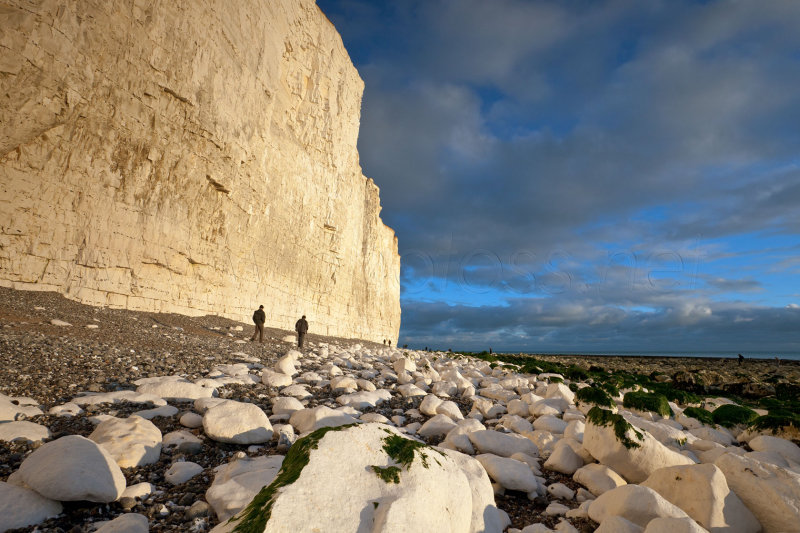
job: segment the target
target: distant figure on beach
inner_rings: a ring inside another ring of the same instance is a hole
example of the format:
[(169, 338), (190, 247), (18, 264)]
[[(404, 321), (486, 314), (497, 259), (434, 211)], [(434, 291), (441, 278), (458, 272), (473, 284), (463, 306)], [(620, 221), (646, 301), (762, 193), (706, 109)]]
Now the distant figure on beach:
[(386, 339), (383, 339), (383, 345), (386, 345)]
[(741, 365), (743, 364), (744, 358), (742, 354), (738, 354), (738, 364)]
[(777, 356), (775, 356), (776, 367), (779, 367), (780, 365), (780, 358)]
[(259, 338), (259, 342), (263, 343), (264, 330), (265, 318), (264, 306), (260, 305), (258, 309), (254, 313), (252, 318), (255, 325), (255, 330), (253, 335), (250, 340), (255, 341), (257, 336)]
[(308, 330), (308, 323), (304, 314), (295, 324), (295, 330), (298, 336), (298, 347), (301, 348), (303, 347), (304, 338)]
[(391, 346), (392, 344), (391, 339), (390, 339), (386, 342), (388, 342), (388, 346)]
[(490, 346), (489, 348), (489, 353), (490, 355), (493, 354), (492, 348)]

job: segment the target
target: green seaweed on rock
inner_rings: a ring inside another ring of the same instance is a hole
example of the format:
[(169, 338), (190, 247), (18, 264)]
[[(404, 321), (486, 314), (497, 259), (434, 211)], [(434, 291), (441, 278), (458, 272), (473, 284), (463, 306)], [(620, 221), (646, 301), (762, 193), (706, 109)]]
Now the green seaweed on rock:
[(401, 470), (400, 468), (395, 466), (383, 467), (372, 465), (371, 467), (378, 477), (387, 483), (392, 483), (399, 484), (400, 481), (399, 474)]
[(272, 508), (279, 489), (292, 484), (299, 478), (302, 471), (309, 461), (311, 450), (317, 449), (319, 443), (326, 434), (331, 431), (339, 431), (356, 425), (356, 423), (342, 426), (321, 428), (304, 437), (297, 440), (290, 448), (285, 457), (280, 470), (274, 481), (259, 492), (241, 514), (231, 518), (229, 522), (239, 521), (233, 531), (237, 533), (259, 533), (263, 532), (270, 517)]
[(800, 384), (788, 383), (777, 383), (775, 391), (775, 395), (778, 400), (791, 401), (796, 402), (800, 401)]
[(800, 429), (800, 414), (787, 411), (772, 411), (767, 415), (759, 416), (752, 421), (748, 427), (749, 430), (758, 431), (770, 430), (774, 435), (782, 429), (788, 427), (792, 427)]
[(730, 428), (740, 424), (748, 425), (758, 417), (758, 414), (750, 408), (738, 405), (726, 404), (715, 409), (712, 413), (713, 421), (717, 424)]
[(648, 393), (640, 391), (635, 391), (624, 394), (623, 403), (624, 407), (637, 409), (643, 411), (650, 411), (655, 412), (664, 417), (670, 416), (672, 412), (667, 399), (663, 394), (655, 393)]
[(589, 379), (589, 373), (584, 369), (576, 365), (570, 365), (566, 370), (564, 374), (567, 378), (573, 381), (585, 381)]
[(601, 406), (614, 407), (614, 402), (610, 395), (604, 390), (598, 387), (585, 387), (580, 389), (576, 393), (576, 400), (581, 403), (597, 405)]
[(694, 404), (699, 404), (702, 398), (691, 392), (673, 388), (669, 383), (654, 383), (647, 386), (649, 389), (665, 396), (669, 401), (673, 401), (681, 405)]
[(407, 469), (410, 467), (414, 460), (416, 454), (419, 454), (421, 462), (424, 468), (428, 468), (428, 454), (423, 450), (434, 451), (442, 455), (443, 454), (424, 443), (412, 440), (393, 433), (389, 429), (384, 429), (390, 436), (383, 438), (384, 445), (383, 449), (390, 458)]
[(642, 445), (628, 437), (628, 431), (631, 431), (640, 442), (643, 438), (643, 434), (637, 430), (620, 415), (597, 406), (595, 406), (587, 413), (587, 421), (598, 426), (609, 426), (613, 428), (616, 437), (627, 449), (640, 448)]
[(711, 412), (703, 408), (691, 407), (687, 407), (683, 412), (684, 415), (688, 417), (694, 418), (706, 425), (715, 426), (715, 423)]

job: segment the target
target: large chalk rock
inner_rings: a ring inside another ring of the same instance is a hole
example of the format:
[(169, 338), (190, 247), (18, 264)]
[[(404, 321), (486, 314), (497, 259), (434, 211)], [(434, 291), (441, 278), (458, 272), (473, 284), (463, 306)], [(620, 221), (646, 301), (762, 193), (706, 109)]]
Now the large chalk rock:
[(537, 446), (528, 438), (515, 434), (509, 434), (491, 430), (480, 430), (467, 434), (470, 440), (477, 450), (483, 453), (489, 453), (504, 457), (509, 457), (516, 453), (524, 453), (528, 455), (536, 457), (539, 453)]
[(544, 464), (544, 468), (550, 470), (569, 475), (573, 474), (584, 465), (584, 461), (573, 449), (566, 440), (563, 439), (556, 444), (553, 452)]
[(800, 466), (800, 447), (792, 442), (782, 438), (766, 435), (760, 435), (751, 439), (748, 444), (754, 450), (760, 452), (774, 453), (784, 458), (785, 460)]
[(147, 533), (149, 530), (149, 522), (146, 516), (136, 513), (126, 513), (110, 521), (104, 523), (93, 533)]
[(342, 405), (347, 405), (357, 409), (364, 409), (376, 406), (383, 402), (391, 399), (391, 392), (385, 389), (379, 389), (371, 391), (363, 391), (346, 394), (337, 397), (337, 402)]
[(545, 398), (549, 399), (558, 398), (564, 399), (567, 403), (574, 403), (575, 398), (575, 394), (568, 386), (563, 383), (552, 383), (547, 386), (545, 393)]
[(91, 440), (102, 446), (116, 461), (121, 468), (146, 465), (154, 463), (159, 460), (162, 447), (162, 435), (159, 429), (151, 422), (138, 416), (133, 416), (126, 418), (110, 418), (101, 422), (89, 436)]
[[(169, 431), (161, 441), (161, 449), (170, 450), (176, 448), (183, 452), (197, 452), (203, 449), (203, 440), (197, 437), (184, 429), (173, 431)], [(203, 417), (200, 417), (200, 425), (203, 426)]]
[(457, 427), (456, 423), (448, 416), (441, 414), (437, 414), (428, 420), (421, 426), (417, 432), (421, 437), (439, 437), (446, 436), (449, 432)]
[(202, 472), (205, 469), (200, 465), (190, 461), (183, 461), (172, 464), (169, 469), (165, 472), (164, 477), (166, 481), (173, 485), (178, 485), (184, 483)]
[(135, 382), (138, 386), (136, 392), (140, 394), (151, 395), (166, 399), (180, 401), (192, 401), (201, 398), (206, 398), (214, 396), (215, 389), (198, 385), (178, 376), (168, 376), (157, 378), (146, 378)]
[(62, 506), (59, 502), (48, 499), (29, 489), (0, 481), (0, 532), (35, 525), (62, 512)]
[(303, 409), (295, 412), (291, 415), (289, 422), (299, 434), (310, 432), (325, 427), (333, 427), (358, 423), (357, 419), (341, 411), (330, 408), (326, 406), (317, 406), (319, 407)]
[(365, 424), (343, 428), (324, 428), (297, 441), (287, 455), (281, 472), (271, 486), (264, 489), (254, 500), (255, 504), (214, 529), (215, 533), (232, 531), (238, 524), (264, 519), (267, 524), (256, 531), (361, 531), (366, 523), (369, 531), (434, 531), (499, 533), (508, 523), (503, 513), (496, 509), (490, 482), (483, 469), (474, 459), (454, 451), (435, 449), (404, 437), (391, 427), (379, 424)]
[(24, 421), (16, 421), (0, 422), (0, 441), (12, 442), (19, 440), (39, 442), (50, 437), (50, 432), (48, 428), (39, 424), (22, 420)]
[(24, 398), (12, 397), (0, 394), (0, 421), (13, 421), (17, 419), (19, 415), (26, 417), (31, 417), (43, 414), (34, 401), (28, 401)]
[(574, 472), (573, 479), (587, 488), (593, 495), (598, 496), (610, 490), (626, 484), (625, 480), (615, 472), (607, 466), (596, 463), (592, 463), (584, 466)]
[(290, 415), (295, 412), (305, 408), (303, 404), (297, 399), (293, 397), (280, 397), (272, 399), (272, 414), (277, 415), (286, 414)]
[(641, 485), (653, 489), (670, 502), (679, 507), (702, 526), (712, 532), (756, 533), (761, 530), (760, 524), (735, 493), (731, 491), (721, 470), (713, 464), (697, 464), (662, 468), (650, 475)]
[(449, 447), (470, 455), (474, 455), (475, 451), (474, 447), (471, 442), (468, 435), (473, 432), (486, 429), (484, 425), (476, 419), (468, 418), (458, 422), (456, 427), (448, 433), (444, 441)]
[(475, 457), (481, 464), (489, 475), (489, 477), (506, 489), (511, 490), (516, 490), (528, 493), (536, 493), (539, 487), (539, 483), (528, 465), (520, 461), (513, 459), (499, 456), (492, 454), (480, 454)]
[(125, 479), (114, 458), (101, 446), (89, 439), (76, 435), (69, 435), (44, 444), (24, 460), (16, 474), (24, 484), (49, 499), (60, 501), (77, 501), (84, 500), (107, 503), (117, 500), (121, 495), (126, 485)]
[[(583, 445), (586, 450), (601, 463), (608, 466), (629, 482), (636, 483), (643, 481), (652, 473), (660, 468), (671, 466), (689, 464), (696, 464), (691, 459), (666, 447), (644, 430), (636, 430), (624, 421), (620, 415), (611, 415), (616, 422), (612, 422), (607, 425), (599, 425), (593, 422), (590, 414), (586, 424)], [(620, 427), (625, 428), (623, 441), (615, 433), (615, 423)]]
[(609, 516), (620, 516), (644, 528), (653, 519), (661, 517), (672, 517), (683, 518), (688, 516), (685, 512), (662, 497), (652, 489), (632, 484), (627, 484), (606, 492), (591, 503), (588, 510), (589, 517), (596, 522), (601, 523)]
[(284, 459), (283, 455), (273, 455), (239, 459), (216, 468), (213, 482), (205, 494), (206, 500), (213, 509), (220, 521), (224, 522), (244, 508), (262, 488), (271, 484), (277, 475)]
[(734, 454), (726, 453), (717, 458), (714, 464), (720, 468), (724, 474), (728, 485), (739, 497), (760, 523), (766, 533), (800, 531), (800, 475), (779, 467)]
[(290, 386), (293, 383), (292, 376), (280, 372), (276, 372), (269, 369), (265, 369), (262, 374), (261, 379), (262, 383), (268, 386), (279, 388)]
[(267, 442), (272, 438), (273, 430), (268, 417), (258, 406), (250, 403), (233, 401), (227, 401), (208, 409), (203, 416), (203, 426), (205, 433), (210, 439), (220, 442), (239, 444), (255, 444)]
[(533, 423), (533, 427), (538, 430), (541, 430), (556, 434), (563, 434), (567, 426), (567, 423), (561, 419), (550, 415), (544, 415), (536, 419)]

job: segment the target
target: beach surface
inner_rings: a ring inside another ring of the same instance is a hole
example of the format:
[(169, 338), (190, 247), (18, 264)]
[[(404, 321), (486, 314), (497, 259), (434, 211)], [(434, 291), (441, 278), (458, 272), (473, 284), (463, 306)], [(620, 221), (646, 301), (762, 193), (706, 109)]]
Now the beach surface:
[[(91, 417), (106, 415), (126, 418), (143, 407), (129, 404), (86, 406), (85, 413), (69, 418), (47, 412), (87, 392), (98, 393), (132, 390), (139, 379), (179, 375), (191, 381), (203, 379), (213, 367), (243, 360), (266, 369), (295, 346), (293, 331), (266, 328), (264, 344), (250, 341), (254, 325), (214, 316), (193, 317), (93, 307), (80, 304), (54, 293), (17, 291), (0, 287), (0, 393), (12, 397), (30, 398), (45, 413), (34, 418), (49, 429), (52, 440), (67, 435), (87, 436), (95, 429)], [(176, 457), (164, 452), (156, 464), (124, 469), (127, 486), (149, 481), (160, 490), (145, 498), (102, 505), (64, 502), (64, 513), (43, 523), (37, 531), (71, 531), (74, 524), (88, 525), (129, 512), (144, 514), (150, 521), (150, 531), (185, 531), (198, 519), (206, 528), (218, 522), (210, 511), (192, 518), (192, 508), (206, 503), (202, 501), (218, 466), (234, 459), (244, 448), (251, 457), (278, 453), (275, 443), (249, 451), (247, 447), (205, 440), (201, 450), (186, 458), (202, 467), (201, 473), (183, 484), (173, 486), (165, 482), (164, 473)], [(654, 380), (684, 383), (704, 390), (749, 398), (768, 396), (778, 383), (800, 383), (800, 363), (791, 361), (776, 367), (774, 361), (715, 359), (700, 358), (552, 355), (530, 354), (531, 358), (595, 372), (599, 370), (652, 376)], [(535, 522), (555, 526), (557, 519), (546, 514), (547, 499), (530, 499), (523, 494), (512, 491), (496, 497), (497, 505), (509, 515), (513, 526), (519, 528)], [(220, 397), (255, 404), (268, 413), (278, 392), (260, 383), (253, 386), (229, 384), (219, 389)], [(13, 442), (0, 447), (0, 481), (5, 481), (41, 443)], [(310, 331), (307, 339), (310, 349), (328, 344), (343, 347), (359, 345), (377, 353), (386, 347), (376, 343), (319, 336), (314, 333), (314, 317), (309, 315)], [(395, 398), (371, 411), (383, 417), (420, 408), (421, 398)], [(151, 419), (163, 435), (185, 429), (178, 420), (189, 409), (186, 404), (179, 413)], [(336, 395), (327, 389), (315, 389), (314, 395), (303, 402), (307, 408), (333, 404)], [(546, 484), (561, 483), (575, 491), (581, 487), (570, 477), (546, 469), (543, 474)], [(582, 531), (592, 531), (595, 526), (585, 518), (572, 521)], [(470, 402), (454, 397), (463, 416), (470, 411)], [(312, 364), (303, 370), (323, 372)], [(18, 531), (34, 531), (31, 526)]]

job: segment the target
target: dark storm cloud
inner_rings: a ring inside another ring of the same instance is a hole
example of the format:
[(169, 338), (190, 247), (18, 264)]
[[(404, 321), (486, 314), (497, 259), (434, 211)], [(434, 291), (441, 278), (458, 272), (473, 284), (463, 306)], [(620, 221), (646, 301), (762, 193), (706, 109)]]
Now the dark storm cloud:
[[(712, 337), (744, 341), (747, 334), (763, 339), (797, 321), (796, 313), (737, 301), (738, 295), (762, 293), (765, 283), (749, 276), (697, 270), (727, 253), (723, 245), (708, 240), (759, 234), (795, 236), (800, 232), (800, 125), (800, 31), (800, 2), (645, 2), (625, 0), (598, 2), (435, 0), (383, 3), (323, 0), (318, 3), (338, 27), (366, 83), (359, 147), (363, 171), (380, 185), (384, 221), (397, 231), (403, 263), (403, 336), (417, 344), (457, 334), (463, 342), (575, 344), (700, 343), (711, 349)], [(447, 305), (459, 289), (463, 299), (487, 300), (484, 288), (500, 302), (489, 307)], [(772, 268), (797, 271), (791, 257), (778, 257)], [(430, 280), (448, 280), (446, 288)]]

